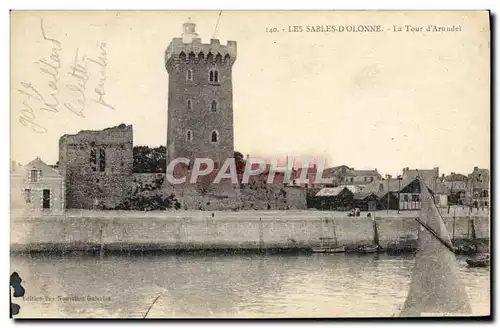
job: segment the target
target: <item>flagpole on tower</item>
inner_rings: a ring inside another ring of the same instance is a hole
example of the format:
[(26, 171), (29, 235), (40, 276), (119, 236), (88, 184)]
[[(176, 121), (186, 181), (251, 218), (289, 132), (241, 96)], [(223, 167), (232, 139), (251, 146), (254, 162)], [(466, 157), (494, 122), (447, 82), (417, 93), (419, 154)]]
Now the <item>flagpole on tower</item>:
[(212, 38), (213, 39), (215, 39), (216, 34), (220, 19), (222, 11), (223, 10), (220, 10), (217, 20), (214, 30), (214, 32)]

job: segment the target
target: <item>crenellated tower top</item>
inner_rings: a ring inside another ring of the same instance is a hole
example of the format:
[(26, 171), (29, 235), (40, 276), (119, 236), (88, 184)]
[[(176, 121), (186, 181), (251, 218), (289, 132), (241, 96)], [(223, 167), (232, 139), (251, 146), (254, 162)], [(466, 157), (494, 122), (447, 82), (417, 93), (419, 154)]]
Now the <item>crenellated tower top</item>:
[(172, 39), (165, 52), (165, 66), (168, 71), (172, 64), (183, 61), (196, 62), (196, 63), (203, 62), (205, 63), (210, 62), (222, 65), (231, 65), (235, 62), (237, 54), (237, 45), (236, 41), (227, 41), (227, 45), (220, 44), (220, 39), (211, 39), (209, 44), (203, 44), (201, 39), (196, 32), (196, 24), (191, 21), (191, 18), (185, 23), (183, 25), (183, 32), (181, 37)]

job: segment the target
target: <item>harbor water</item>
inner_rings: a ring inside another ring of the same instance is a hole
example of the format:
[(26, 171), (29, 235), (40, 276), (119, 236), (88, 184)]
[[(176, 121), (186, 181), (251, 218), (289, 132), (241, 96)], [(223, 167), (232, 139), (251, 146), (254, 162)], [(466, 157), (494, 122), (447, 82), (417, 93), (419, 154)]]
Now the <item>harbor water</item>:
[[(402, 307), (408, 292), (414, 260), (413, 256), (391, 256), (383, 254), (357, 255), (346, 254), (272, 255), (245, 254), (241, 255), (209, 254), (158, 255), (128, 256), (124, 255), (94, 256), (31, 255), (25, 254), (11, 256), (11, 272), (16, 271), (23, 279), (22, 284), (26, 291), (24, 298), (12, 298), (13, 302), (22, 306), (18, 318), (48, 318), (52, 317), (73, 318), (142, 318), (149, 311), (147, 318), (285, 318), (308, 317), (390, 317), (398, 313)], [(458, 256), (460, 271), (475, 316), (490, 315), (490, 268), (468, 268), (465, 262), (466, 257)]]

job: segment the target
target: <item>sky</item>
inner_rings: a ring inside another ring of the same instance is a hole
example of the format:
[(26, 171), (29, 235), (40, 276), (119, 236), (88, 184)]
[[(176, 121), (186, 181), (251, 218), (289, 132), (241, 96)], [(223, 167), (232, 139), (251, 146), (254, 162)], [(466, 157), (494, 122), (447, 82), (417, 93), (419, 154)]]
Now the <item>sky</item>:
[[(441, 173), (459, 172), (470, 173), (474, 166), (490, 168), (490, 55), (488, 14), (484, 12), (319, 12), (312, 11), (264, 12), (222, 11), (219, 19), (219, 11), (77, 12), (12, 12), (11, 20), (11, 159), (24, 164), (38, 156), (50, 165), (58, 161), (58, 140), (64, 134), (74, 134), (81, 130), (97, 130), (125, 123), (134, 125), (134, 145), (166, 145), (168, 75), (164, 66), (164, 52), (172, 37), (181, 37), (182, 25), (190, 16), (204, 44), (215, 35), (224, 45), (228, 39), (237, 41), (238, 56), (233, 68), (233, 93), (235, 150), (257, 157), (305, 156), (326, 159), (328, 166), (346, 165), (359, 169), (376, 169), (383, 174), (399, 175), (404, 167), (423, 169), (439, 167)], [(381, 33), (340, 32), (307, 32), (307, 26), (328, 26), (381, 25)], [(426, 32), (425, 28), (432, 24), (440, 26), (460, 26), (459, 32)], [(407, 32), (405, 25), (423, 26), (424, 32)], [(302, 32), (288, 32), (294, 26), (302, 26)], [(82, 63), (86, 63), (86, 76), (81, 74)], [(394, 26), (403, 28), (401, 32), (394, 32)]]

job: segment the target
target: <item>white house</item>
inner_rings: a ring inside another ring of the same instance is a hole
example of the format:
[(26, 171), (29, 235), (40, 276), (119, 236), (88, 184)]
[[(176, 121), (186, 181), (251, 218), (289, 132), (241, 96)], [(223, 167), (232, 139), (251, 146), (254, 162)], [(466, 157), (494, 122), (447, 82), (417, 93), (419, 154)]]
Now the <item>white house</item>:
[(22, 166), (12, 165), (10, 174), (11, 182), (11, 210), (16, 210), (52, 213), (64, 210), (64, 180), (58, 171), (44, 163), (41, 159), (38, 157), (26, 165)]

